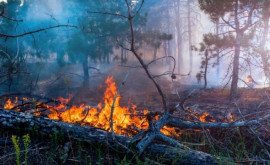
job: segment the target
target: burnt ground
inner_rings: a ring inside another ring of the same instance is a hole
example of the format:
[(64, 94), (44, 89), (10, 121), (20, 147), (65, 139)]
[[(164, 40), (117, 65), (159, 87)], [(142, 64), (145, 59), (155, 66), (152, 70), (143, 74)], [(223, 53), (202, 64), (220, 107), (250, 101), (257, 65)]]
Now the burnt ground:
[[(191, 85), (185, 82), (186, 77), (182, 77), (173, 82), (170, 78), (163, 78), (158, 80), (163, 89), (170, 105), (175, 105), (188, 96), (190, 92), (196, 89), (196, 92), (185, 103), (185, 108), (189, 107), (194, 112), (201, 114), (205, 112), (210, 113), (211, 117), (218, 121), (227, 121), (227, 114), (232, 112), (234, 120), (240, 119), (239, 108), (243, 115), (251, 114), (245, 119), (255, 119), (269, 113), (269, 109), (270, 89), (256, 89), (240, 88), (237, 103), (231, 103), (229, 97), (229, 89), (209, 89), (201, 90), (198, 85)], [(71, 147), (67, 153), (64, 152), (67, 141), (63, 140), (60, 136), (53, 135), (50, 137), (43, 137), (30, 132), (31, 138), (31, 142), (28, 157), (28, 164), (122, 164), (128, 163), (135, 164), (140, 164), (144, 163), (135, 156), (126, 156), (122, 153), (103, 146), (98, 145), (94, 146), (70, 140)], [(188, 131), (175, 138), (183, 142), (199, 144), (189, 146), (189, 147), (223, 157), (225, 161), (241, 164), (256, 164), (256, 162), (265, 163), (267, 158), (265, 151), (256, 138), (247, 128), (236, 129), (212, 130), (206, 133), (195, 131)], [(121, 91), (121, 105), (126, 106), (127, 102), (131, 102), (138, 106), (138, 110), (147, 109), (151, 111), (158, 111), (162, 112), (162, 106), (160, 97), (152, 83), (140, 69), (131, 71), (128, 79)], [(84, 103), (86, 104), (95, 105), (101, 101), (105, 89), (104, 82), (108, 76), (113, 76), (117, 85), (121, 84), (123, 78), (126, 72), (118, 68), (114, 68), (106, 74), (90, 79), (90, 88), (86, 88), (82, 85), (78, 85), (76, 80), (75, 88), (71, 82), (69, 92), (73, 94), (72, 104), (79, 104)], [(11, 135), (23, 136), (20, 131), (14, 132), (0, 130), (0, 164), (6, 165), (16, 163), (16, 155), (14, 151), (14, 146), (11, 141)], [(60, 84), (62, 92), (61, 96), (65, 97), (67, 88), (63, 84), (63, 80), (57, 84), (50, 86), (50, 90), (43, 89), (47, 97), (55, 97), (60, 94), (57, 92)], [(266, 131), (259, 135), (267, 142), (270, 143), (270, 133)], [(23, 140), (20, 141), (21, 149), (21, 162), (23, 165), (24, 159)], [(64, 163), (63, 156), (68, 156)], [(267, 126), (269, 129), (269, 121)], [(270, 147), (265, 144), (269, 149)]]
[[(237, 101), (232, 103), (229, 96), (230, 90), (228, 89), (210, 89), (202, 90), (197, 93), (192, 97), (186, 101), (186, 106), (188, 106), (192, 109), (201, 112), (207, 112), (211, 114), (215, 118), (222, 120), (228, 113), (232, 113), (236, 118), (236, 119), (240, 117), (239, 111), (244, 115), (253, 114), (257, 112), (263, 111), (267, 111), (269, 108), (269, 99), (270, 89), (258, 89), (240, 88), (238, 91), (238, 97)], [(257, 117), (253, 115), (249, 117)]]

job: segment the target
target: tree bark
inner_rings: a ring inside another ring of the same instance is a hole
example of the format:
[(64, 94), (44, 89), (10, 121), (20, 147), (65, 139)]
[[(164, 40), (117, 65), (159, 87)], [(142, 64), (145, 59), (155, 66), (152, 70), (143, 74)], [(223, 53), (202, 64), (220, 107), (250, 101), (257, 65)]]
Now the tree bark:
[(183, 47), (182, 42), (182, 28), (181, 23), (182, 21), (180, 17), (180, 2), (178, 1), (176, 2), (175, 11), (175, 16), (177, 21), (176, 22), (176, 28), (177, 38), (177, 42), (178, 58), (178, 73), (181, 74), (181, 70), (183, 62), (183, 58), (182, 51)]
[(82, 64), (83, 68), (84, 80), (83, 85), (86, 87), (90, 86), (89, 85), (89, 72), (88, 61), (88, 57), (87, 56), (83, 59)]
[[(46, 136), (53, 135), (56, 133), (61, 133), (68, 141), (71, 137), (75, 140), (82, 141), (87, 143), (96, 144), (101, 144), (105, 146), (114, 146), (118, 144), (112, 139), (112, 134), (100, 129), (86, 126), (80, 126), (59, 121), (55, 121), (50, 119), (14, 111), (0, 109), (0, 127), (3, 129), (8, 130), (33, 131), (38, 130), (39, 133)], [(212, 156), (208, 154), (194, 150), (188, 149), (177, 148), (161, 144), (155, 144), (153, 143), (146, 147), (144, 152), (143, 157), (147, 156), (149, 158), (155, 160), (160, 160), (161, 156), (164, 164), (170, 164), (174, 161), (174, 164), (192, 164), (196, 165), (203, 164), (217, 164), (216, 159)], [(128, 147), (132, 138), (120, 135), (116, 135), (115, 137), (117, 141), (123, 145), (123, 146)]]
[(188, 47), (189, 52), (190, 62), (189, 66), (190, 70), (190, 76), (192, 75), (191, 72), (192, 74), (193, 64), (193, 53), (191, 49), (192, 43), (192, 35), (191, 20), (191, 10), (190, 5), (192, 1), (193, 0), (189, 0), (187, 1), (188, 11), (188, 31), (189, 45), (188, 43), (189, 49)]
[(238, 18), (238, 10), (239, 4), (238, 0), (235, 0), (236, 4), (235, 11), (234, 10), (235, 31), (236, 35), (235, 46), (235, 50), (233, 64), (233, 68), (232, 79), (230, 95), (231, 95), (231, 101), (235, 100), (237, 96), (238, 81), (239, 71), (239, 60), (240, 56), (241, 40), (243, 32), (240, 29), (240, 24)]
[(154, 61), (156, 61), (157, 57), (157, 49), (159, 48), (154, 47), (153, 62)]
[(208, 61), (209, 63), (208, 59), (209, 61), (208, 56), (208, 52), (209, 54), (208, 50), (208, 48), (205, 53), (205, 65), (204, 78), (204, 89), (208, 88), (207, 87), (207, 78), (208, 66)]
[[(220, 74), (220, 52), (219, 51), (221, 50), (217, 49), (216, 51), (217, 57), (217, 59), (216, 64), (217, 62), (216, 75), (217, 79), (219, 82)], [(219, 20), (217, 20), (216, 25), (216, 35), (219, 36), (220, 31), (219, 24)]]
[[(233, 63), (233, 68), (232, 81), (230, 94), (231, 96), (231, 101), (235, 100), (237, 96), (237, 91), (239, 75), (239, 64), (240, 56), (241, 40), (243, 36), (245, 31), (251, 26), (252, 26), (252, 19), (253, 13), (256, 7), (257, 1), (251, 1), (253, 5), (250, 10), (248, 14), (248, 17), (245, 26), (241, 28), (240, 26), (240, 22), (241, 18), (240, 19), (238, 15), (239, 5), (239, 0), (235, 0), (235, 6), (236, 4), (234, 11), (234, 17), (235, 27), (233, 27), (235, 30), (236, 36), (235, 47), (235, 51)], [(227, 22), (228, 25), (231, 25), (229, 24), (231, 23)]]
[(125, 49), (121, 48), (121, 64), (124, 64), (124, 50)]
[(230, 94), (231, 92), (231, 98), (232, 100), (236, 99), (237, 95), (238, 82), (239, 72), (239, 64), (240, 52), (241, 42), (242, 34), (240, 32), (236, 32), (237, 34), (236, 38), (235, 51), (233, 63), (233, 69), (232, 78), (231, 89)]

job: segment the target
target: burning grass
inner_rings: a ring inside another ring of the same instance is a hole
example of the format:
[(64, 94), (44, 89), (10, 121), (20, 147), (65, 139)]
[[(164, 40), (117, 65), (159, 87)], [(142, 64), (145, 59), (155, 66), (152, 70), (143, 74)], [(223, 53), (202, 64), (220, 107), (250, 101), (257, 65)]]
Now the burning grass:
[[(68, 105), (72, 97), (73, 96), (69, 95), (68, 99), (60, 97), (54, 101), (58, 104), (46, 104), (39, 102), (32, 98), (23, 98), (22, 101), (27, 103), (19, 104), (18, 98), (17, 96), (13, 102), (9, 97), (4, 106), (5, 109), (21, 111), (26, 106), (33, 105), (30, 108), (33, 113), (38, 116), (41, 115), (45, 115), (51, 119), (56, 120), (64, 121), (65, 122), (78, 124), (91, 126), (103, 129), (107, 131), (111, 131), (110, 126), (110, 118), (111, 110), (117, 90), (116, 85), (112, 77), (108, 77), (105, 82), (106, 88), (102, 101), (95, 107), (88, 105), (82, 104), (78, 106), (74, 105)], [(114, 127), (114, 132), (117, 134), (132, 136), (148, 128), (149, 124), (146, 116), (150, 113), (149, 110), (137, 110), (137, 106), (130, 102), (128, 102), (128, 106), (124, 106), (120, 105), (121, 96), (119, 94), (115, 101), (114, 108), (114, 113), (113, 117)], [(209, 113), (197, 114), (199, 113), (193, 113), (190, 109), (188, 112), (199, 120), (203, 122), (215, 122), (216, 120), (212, 119)], [(179, 136), (182, 132), (178, 129), (165, 126), (161, 131), (166, 135), (173, 136)], [(192, 119), (188, 116), (186, 116), (187, 121)], [(48, 112), (44, 113), (44, 109), (50, 111)], [(159, 116), (156, 116), (155, 119), (158, 120)]]
[[(239, 128), (220, 130), (206, 130), (202, 131), (196, 130), (187, 130), (183, 131), (176, 128), (165, 127), (161, 130), (165, 135), (173, 136), (184, 144), (194, 149), (210, 153), (220, 157), (224, 157), (223, 162), (234, 163), (247, 163), (260, 161), (264, 162), (263, 158), (266, 158), (267, 156), (262, 147), (258, 142), (255, 136), (248, 131), (248, 128)], [(50, 103), (40, 102), (32, 98), (24, 98), (16, 97), (7, 99), (4, 108), (7, 109), (21, 111), (34, 114), (48, 117), (55, 120), (59, 120), (72, 123), (97, 127), (110, 132), (110, 117), (111, 107), (117, 90), (116, 85), (112, 77), (110, 77), (105, 81), (106, 87), (102, 101), (95, 107), (85, 104), (77, 105), (70, 105), (71, 95), (67, 98), (59, 98)], [(115, 133), (131, 136), (135, 135), (140, 131), (148, 128), (148, 122), (146, 116), (150, 113), (150, 110), (138, 110), (137, 106), (130, 102), (127, 102), (127, 106), (122, 106), (120, 103), (122, 97), (118, 95), (115, 104), (114, 117), (114, 129)], [(192, 107), (186, 109), (186, 112), (177, 112), (173, 115), (178, 115), (187, 121), (218, 122), (221, 120), (217, 118), (217, 115), (213, 117), (208, 113), (199, 111), (195, 111)], [(219, 99), (222, 97), (216, 97), (224, 94), (222, 93), (214, 97), (213, 91), (210, 93), (204, 93), (195, 98), (194, 99), (201, 104), (203, 100), (197, 99), (198, 97), (204, 99), (210, 96), (213, 101), (215, 97)], [(227, 122), (232, 122), (236, 120), (234, 114), (236, 113), (228, 113), (230, 120), (228, 118)], [(263, 134), (259, 133), (260, 137), (265, 141), (269, 141), (269, 134)], [(80, 153), (76, 153), (74, 159), (80, 160)], [(223, 105), (216, 103), (220, 110)], [(73, 144), (76, 149), (81, 145)], [(154, 120), (158, 120), (159, 116), (157, 114)], [(86, 158), (88, 153), (83, 153)], [(261, 159), (262, 160), (257, 160), (257, 156)]]

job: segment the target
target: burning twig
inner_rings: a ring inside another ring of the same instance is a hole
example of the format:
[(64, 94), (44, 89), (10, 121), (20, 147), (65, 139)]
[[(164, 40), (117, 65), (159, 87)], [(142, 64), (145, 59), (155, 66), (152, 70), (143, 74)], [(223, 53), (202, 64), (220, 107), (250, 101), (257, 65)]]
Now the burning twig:
[(222, 122), (207, 123), (201, 122), (188, 122), (180, 120), (179, 119), (179, 118), (171, 116), (167, 121), (166, 123), (168, 126), (181, 128), (182, 129), (201, 129), (202, 127), (205, 129), (217, 129), (228, 128), (245, 127), (253, 125), (256, 125), (263, 121), (267, 120), (270, 118), (270, 114), (267, 115), (256, 120), (243, 121), (239, 122), (228, 123)]
[(84, 118), (78, 123), (80, 124), (84, 122), (84, 121), (87, 117), (89, 113), (90, 109), (90, 108), (87, 107), (87, 111)]
[[(174, 121), (175, 118), (171, 118), (170, 113), (168, 109), (167, 100), (165, 95), (161, 87), (149, 70), (148, 67), (152, 62), (146, 64), (136, 50), (135, 45), (135, 37), (133, 24), (133, 20), (136, 15), (139, 11), (140, 11), (141, 7), (134, 13), (136, 13), (134, 16), (132, 10), (133, 9), (128, 1), (129, 0), (125, 0), (126, 6), (128, 11), (128, 15), (126, 16), (123, 15), (106, 12), (88, 12), (90, 13), (101, 14), (117, 16), (127, 20), (129, 22), (130, 34), (131, 41), (130, 42), (130, 47), (129, 49), (137, 59), (141, 65), (149, 79), (152, 81), (156, 88), (161, 98), (163, 106), (164, 112), (164, 113), (156, 123), (151, 123), (153, 122), (149, 121), (149, 126), (148, 130), (144, 131), (136, 136), (134, 137), (133, 142), (138, 140), (141, 136), (142, 138), (136, 147), (137, 147), (139, 155), (143, 152), (148, 145), (155, 139), (159, 139), (164, 141), (175, 146), (184, 147), (185, 149), (185, 146), (174, 140), (162, 134), (160, 131), (165, 125), (169, 124), (169, 121)], [(171, 73), (173, 80), (175, 77), (175, 75), (172, 71), (172, 75)], [(141, 1), (141, 6), (144, 4), (144, 0)], [(177, 121), (186, 122), (179, 119), (178, 117)], [(196, 123), (197, 126), (204, 127), (200, 125), (200, 124)], [(191, 125), (189, 124), (188, 123), (187, 128)], [(112, 118), (112, 113), (111, 116)]]
[(122, 87), (125, 83), (126, 82), (129, 75), (129, 73), (127, 73), (118, 89), (113, 101), (113, 103), (111, 107), (110, 123), (111, 130), (113, 138), (113, 140), (115, 140), (115, 136), (113, 128), (113, 114), (114, 110), (115, 102), (117, 98), (118, 94), (120, 91)]

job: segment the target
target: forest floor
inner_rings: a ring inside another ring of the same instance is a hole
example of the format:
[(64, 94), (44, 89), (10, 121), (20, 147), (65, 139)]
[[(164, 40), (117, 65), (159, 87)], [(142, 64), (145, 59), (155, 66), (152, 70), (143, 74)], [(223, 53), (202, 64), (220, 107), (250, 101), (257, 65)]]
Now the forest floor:
[[(245, 119), (253, 119), (264, 114), (269, 112), (270, 89), (258, 89), (240, 88), (237, 102), (231, 103), (229, 99), (229, 89), (210, 89), (200, 90), (199, 86), (184, 84), (186, 83), (173, 82), (169, 79), (160, 79), (159, 81), (165, 92), (170, 105), (176, 105), (182, 99), (188, 96), (193, 89), (197, 90), (194, 95), (185, 102), (185, 107), (189, 107), (193, 111), (200, 114), (209, 113), (211, 118), (221, 122), (229, 122), (228, 114), (232, 114), (232, 122), (241, 118), (240, 112), (244, 115), (252, 114)], [(115, 164), (150, 164), (139, 160), (137, 156), (126, 157), (124, 153), (113, 151), (109, 148), (104, 146), (84, 144), (72, 140), (66, 141), (60, 136), (53, 135), (49, 138), (38, 135), (31, 134), (31, 143), (28, 150), (27, 160), (28, 164)], [(268, 163), (265, 160), (267, 157), (263, 148), (259, 143), (254, 135), (246, 128), (236, 129), (212, 130), (206, 130), (206, 132), (196, 131), (188, 131), (175, 138), (187, 144), (191, 148), (199, 150), (224, 158), (223, 161), (234, 164), (252, 164), (258, 162)], [(124, 107), (129, 101), (136, 105), (138, 110), (148, 109), (150, 111), (162, 111), (162, 107), (160, 97), (151, 82), (147, 79), (146, 75), (135, 71), (130, 73), (129, 77), (121, 92), (122, 99), (121, 103)], [(7, 165), (16, 163), (16, 153), (10, 137), (16, 134), (20, 139), (20, 156), (21, 164), (26, 164), (24, 157), (25, 150), (22, 138), (23, 134), (19, 131), (15, 132), (4, 131), (0, 129), (0, 164)], [(72, 103), (77, 104), (86, 103), (91, 105), (96, 104), (102, 99), (105, 88), (104, 83), (108, 75), (106, 75), (96, 78), (93, 86), (86, 90), (83, 86), (69, 90), (74, 92)], [(116, 72), (114, 68), (109, 75), (113, 76), (117, 86), (121, 83), (125, 74)], [(270, 132), (264, 132), (261, 136), (269, 145), (270, 139)], [(52, 97), (57, 94), (51, 93)], [(55, 91), (52, 86), (51, 91)]]
[[(28, 164), (82, 164), (129, 164), (150, 164), (140, 160), (136, 156), (130, 157), (125, 157), (123, 153), (119, 152), (111, 151), (111, 149), (101, 145), (97, 146), (82, 143), (71, 140), (67, 141), (58, 136), (54, 135), (48, 138), (37, 135), (30, 134), (31, 138), (31, 143), (28, 150), (28, 154), (27, 158)], [(249, 163), (252, 164), (266, 157), (266, 156), (262, 148), (253, 135), (246, 129), (226, 129), (224, 130), (212, 130), (207, 133), (210, 139), (202, 132), (187, 131), (187, 132), (175, 138), (183, 142), (198, 144), (190, 147), (196, 149), (219, 156), (224, 157), (224, 162), (243, 164)], [(206, 112), (210, 114), (212, 118), (218, 121), (226, 121), (226, 113), (231, 112), (234, 116), (234, 121), (240, 116), (236, 106), (230, 103), (228, 97), (228, 90), (216, 89), (208, 89), (199, 92), (193, 97), (186, 101), (186, 107), (189, 107), (198, 113), (202, 114)], [(240, 89), (239, 99), (237, 103), (243, 114), (248, 114), (267, 109), (269, 102), (267, 96), (270, 91), (269, 89)], [(16, 163), (16, 153), (11, 140), (11, 135), (17, 135), (20, 139), (20, 159), (22, 164), (24, 164), (24, 143), (22, 139), (23, 134), (19, 131), (15, 132), (0, 131), (0, 164), (5, 165), (12, 165)], [(160, 98), (158, 96), (155, 92), (153, 93), (147, 93), (150, 95), (145, 95), (146, 101), (141, 103), (135, 99), (131, 100), (135, 103), (138, 103), (138, 107), (150, 108), (146, 104), (151, 104)], [(175, 103), (179, 102), (178, 95), (172, 94), (168, 96), (171, 103)], [(269, 142), (270, 133), (265, 132), (265, 140)], [(185, 90), (181, 93), (189, 93), (191, 90)], [(159, 106), (154, 104), (153, 104), (152, 110)], [(122, 98), (128, 98), (125, 94)], [(68, 145), (68, 151), (65, 151), (67, 147)]]

